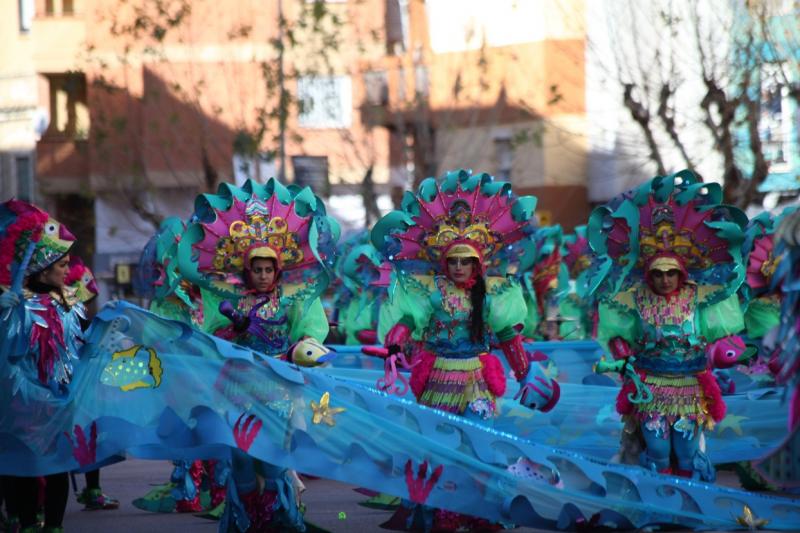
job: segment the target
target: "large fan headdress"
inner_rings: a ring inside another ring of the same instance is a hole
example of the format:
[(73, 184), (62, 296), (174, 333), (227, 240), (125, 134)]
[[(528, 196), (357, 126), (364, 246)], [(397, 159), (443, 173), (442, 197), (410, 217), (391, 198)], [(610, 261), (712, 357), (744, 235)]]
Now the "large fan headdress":
[(342, 266), (342, 274), (346, 278), (356, 287), (363, 289), (372, 286), (388, 286), (387, 274), (391, 267), (382, 257), (372, 244), (364, 244), (355, 247), (349, 251), (343, 259)]
[(162, 300), (173, 294), (178, 295), (189, 307), (193, 305), (189, 297), (181, 287), (182, 280), (178, 268), (177, 254), (179, 242), (186, 227), (185, 223), (177, 217), (168, 217), (162, 221), (157, 231), (146, 245), (140, 257), (135, 283), (135, 287), (140, 295), (155, 300)]
[(568, 234), (564, 236), (562, 251), (562, 255), (571, 279), (577, 279), (591, 264), (593, 254), (587, 236), (587, 229), (585, 225), (575, 226), (574, 233)]
[(776, 231), (783, 220), (798, 208), (790, 207), (785, 209), (780, 215), (774, 216), (767, 212), (762, 213), (750, 220), (746, 229), (746, 235), (743, 247), (743, 254), (746, 259), (746, 285), (750, 296), (758, 296), (770, 292), (776, 270), (781, 260), (781, 255), (777, 250), (775, 244)]
[(449, 248), (463, 244), (477, 250), (481, 257), (485, 271), (491, 274), (501, 274), (523, 272), (531, 267), (536, 258), (536, 247), (513, 246), (521, 239), (531, 239), (536, 227), (534, 213), (537, 199), (530, 196), (518, 197), (512, 193), (510, 184), (498, 181), (488, 174), (473, 174), (464, 170), (448, 172), (439, 180), (428, 178), (421, 183), (416, 193), (407, 192), (403, 199), (401, 209), (393, 211), (379, 220), (371, 232), (372, 243), (383, 255), (404, 273), (430, 274), (440, 271), (442, 258)]
[(240, 188), (229, 184), (222, 184), (216, 194), (205, 194), (198, 197), (195, 203), (195, 211), (178, 246), (178, 258), (181, 275), (199, 286), (211, 289), (224, 296), (238, 297), (244, 282), (244, 270), (250, 259), (258, 257), (274, 258), (281, 270), (283, 282), (311, 285), (324, 288), (328, 279), (327, 271), (332, 265), (334, 247), (339, 235), (339, 225), (326, 214), (323, 202), (308, 188), (288, 188), (271, 178), (264, 186), (249, 180)]
[(672, 175), (656, 177), (610, 205), (598, 207), (591, 213), (588, 229), (591, 246), (601, 258), (600, 266), (592, 272), (591, 286), (609, 296), (642, 280), (646, 269), (655, 260), (666, 258), (681, 265), (691, 279), (699, 283), (722, 286), (719, 297), (731, 295), (745, 278), (741, 250), (747, 218), (738, 208), (721, 204), (722, 192), (718, 184), (701, 182), (693, 172), (686, 170)]

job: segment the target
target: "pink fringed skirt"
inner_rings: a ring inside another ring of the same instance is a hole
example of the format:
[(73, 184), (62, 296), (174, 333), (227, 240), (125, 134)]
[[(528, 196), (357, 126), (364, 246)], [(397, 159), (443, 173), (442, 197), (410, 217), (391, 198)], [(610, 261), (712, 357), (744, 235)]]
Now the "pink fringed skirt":
[(437, 357), (429, 352), (421, 351), (418, 356), (418, 363), (412, 372), (411, 387), (420, 404), (458, 414), (464, 414), (468, 407), (479, 411), (481, 415), (492, 416), (495, 412), (495, 398), (505, 393), (505, 379), (503, 367), (496, 357), (490, 354), (482, 354), (473, 357), (459, 358)]
[(658, 425), (668, 434), (668, 428), (681, 419), (695, 422), (701, 428), (709, 429), (724, 417), (726, 408), (719, 387), (713, 374), (707, 370), (698, 374), (682, 375), (667, 375), (649, 374), (639, 370), (640, 379), (651, 389), (653, 400), (647, 403), (633, 404), (627, 398), (628, 394), (636, 393), (632, 381), (626, 381), (617, 398), (617, 410), (620, 414), (629, 416), (645, 424)]

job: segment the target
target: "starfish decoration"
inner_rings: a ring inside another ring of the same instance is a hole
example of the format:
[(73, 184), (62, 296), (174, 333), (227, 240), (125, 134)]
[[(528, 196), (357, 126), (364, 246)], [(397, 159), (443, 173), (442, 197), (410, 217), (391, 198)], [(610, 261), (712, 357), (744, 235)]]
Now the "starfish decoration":
[(736, 517), (736, 520), (741, 526), (748, 527), (751, 532), (762, 528), (769, 523), (769, 520), (757, 518), (747, 504), (743, 506), (743, 515)]
[(312, 400), (310, 403), (311, 408), (313, 412), (312, 420), (313, 424), (319, 424), (323, 422), (329, 426), (335, 426), (336, 422), (333, 416), (345, 411), (345, 408), (335, 407), (329, 406), (330, 396), (329, 392), (325, 392), (320, 399), (319, 403)]
[(743, 434), (740, 424), (743, 420), (749, 419), (749, 417), (744, 416), (740, 416), (732, 414), (727, 414), (723, 420), (718, 424), (717, 428), (717, 432), (721, 435), (725, 429), (729, 429), (735, 432), (737, 435), (742, 436)]

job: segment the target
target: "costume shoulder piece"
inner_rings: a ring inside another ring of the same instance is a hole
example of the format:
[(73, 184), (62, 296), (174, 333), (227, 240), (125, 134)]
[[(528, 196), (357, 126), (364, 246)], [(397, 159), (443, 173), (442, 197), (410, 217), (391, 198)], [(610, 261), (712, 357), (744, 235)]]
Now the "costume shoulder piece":
[(705, 298), (703, 303), (712, 304), (723, 300), (735, 292), (744, 280), (745, 272), (741, 251), (747, 218), (739, 209), (721, 203), (722, 191), (718, 184), (701, 182), (693, 172), (685, 170), (672, 175), (656, 177), (639, 187), (620, 196), (607, 205), (596, 208), (590, 216), (588, 228), (589, 241), (598, 258), (598, 264), (590, 273), (589, 287), (601, 298), (609, 299), (643, 280), (646, 266), (659, 257), (671, 257), (685, 267), (689, 280), (700, 286), (717, 286), (716, 290)]
[(429, 178), (423, 181), (415, 193), (407, 192), (403, 199), (401, 209), (390, 212), (376, 223), (369, 235), (373, 245), (393, 266), (400, 277), (414, 275), (431, 275), (442, 271), (444, 254), (451, 247), (464, 244), (479, 253), (484, 274), (501, 276), (526, 272), (536, 260), (536, 247), (519, 246), (519, 241), (532, 238), (536, 228), (534, 213), (537, 199), (531, 196), (519, 197), (513, 194), (509, 183), (498, 181), (488, 174), (473, 174), (464, 170), (448, 172), (441, 179)]
[(195, 210), (179, 243), (177, 252), (180, 274), (190, 282), (227, 298), (238, 298), (244, 285), (243, 275), (246, 257), (256, 248), (263, 250), (267, 257), (275, 259), (280, 267), (282, 284), (313, 286), (313, 295), (320, 295), (330, 280), (329, 271), (333, 267), (334, 248), (339, 236), (339, 227), (335, 220), (327, 216), (323, 202), (308, 188), (288, 188), (271, 178), (264, 186), (249, 180), (240, 188), (230, 184), (222, 184), (216, 194), (205, 194), (198, 197), (195, 203)]

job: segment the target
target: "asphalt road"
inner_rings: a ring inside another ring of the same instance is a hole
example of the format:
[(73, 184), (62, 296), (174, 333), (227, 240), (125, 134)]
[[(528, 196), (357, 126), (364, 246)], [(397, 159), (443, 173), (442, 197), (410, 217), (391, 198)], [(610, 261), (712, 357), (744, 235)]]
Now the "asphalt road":
[[(217, 532), (218, 522), (202, 519), (190, 514), (160, 514), (141, 511), (131, 504), (134, 499), (143, 495), (154, 486), (167, 482), (172, 468), (170, 463), (163, 461), (129, 460), (101, 469), (101, 485), (105, 493), (120, 500), (120, 509), (112, 511), (85, 511), (71, 493), (64, 524), (66, 532), (95, 533), (121, 532), (132, 533), (165, 533), (193, 531), (211, 533)], [(336, 482), (320, 479), (306, 482), (307, 490), (302, 497), (308, 508), (307, 519), (321, 527), (337, 532), (377, 531), (379, 524), (390, 517), (389, 512), (369, 509), (356, 504), (366, 498), (359, 494), (350, 487)], [(84, 485), (83, 476), (77, 475), (79, 489)], [(346, 519), (339, 520), (339, 511), (346, 512)]]
[[(112, 511), (85, 511), (71, 493), (64, 524), (66, 533), (105, 533), (114, 532), (137, 533), (165, 533), (195, 531), (202, 533), (216, 533), (218, 522), (210, 521), (187, 514), (161, 514), (144, 512), (134, 507), (131, 502), (149, 491), (153, 485), (160, 485), (167, 481), (172, 468), (170, 463), (163, 461), (129, 460), (101, 469), (101, 485), (105, 493), (120, 500), (120, 509)], [(307, 491), (302, 495), (307, 508), (306, 520), (332, 532), (364, 532), (385, 531), (378, 527), (391, 516), (390, 512), (370, 509), (359, 505), (366, 497), (354, 491), (352, 486), (328, 480), (319, 479), (306, 481)], [(78, 484), (81, 489), (85, 483), (82, 475), (77, 475)], [(519, 528), (513, 531), (525, 532), (536, 531), (528, 528)], [(344, 512), (347, 517), (343, 520), (339, 518), (339, 512)]]
[[(152, 487), (167, 482), (173, 465), (165, 461), (128, 460), (102, 469), (101, 474), (101, 485), (105, 493), (120, 500), (120, 509), (112, 511), (84, 511), (71, 492), (64, 524), (67, 533), (107, 533), (114, 532), (137, 533), (171, 533), (182, 532), (217, 533), (218, 522), (202, 519), (190, 514), (161, 514), (144, 512), (134, 507), (131, 502), (149, 491)], [(337, 482), (321, 479), (306, 481), (307, 491), (302, 495), (307, 507), (307, 520), (334, 533), (341, 532), (357, 533), (387, 531), (378, 527), (391, 516), (391, 512), (371, 509), (357, 504), (367, 498), (354, 491), (354, 487)], [(733, 487), (739, 486), (734, 477), (729, 472), (720, 472), (719, 483)], [(516, 528), (514, 532), (534, 532), (539, 530), (528, 528)], [(79, 489), (86, 483), (82, 475), (77, 476)], [(339, 519), (340, 512), (345, 512), (346, 519)]]

